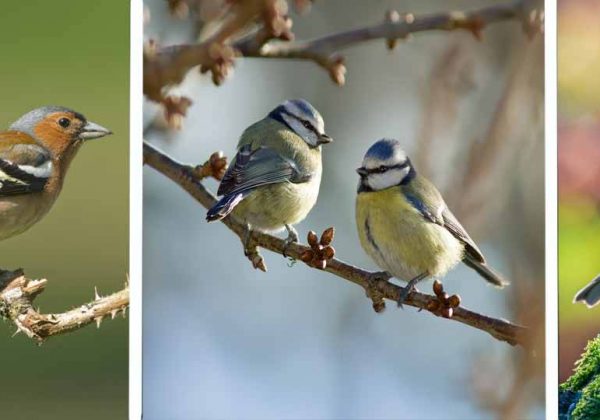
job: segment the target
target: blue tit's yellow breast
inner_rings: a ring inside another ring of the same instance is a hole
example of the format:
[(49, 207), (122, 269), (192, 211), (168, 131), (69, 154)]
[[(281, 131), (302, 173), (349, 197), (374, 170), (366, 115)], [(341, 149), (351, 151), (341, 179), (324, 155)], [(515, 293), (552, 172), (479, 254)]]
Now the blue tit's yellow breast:
[(409, 280), (423, 273), (427, 273), (433, 277), (442, 276), (463, 258), (463, 245), (448, 231), (443, 227), (426, 220), (416, 208), (408, 201), (398, 188), (393, 187), (380, 191), (359, 193), (356, 202), (356, 221), (361, 245), (379, 267), (389, 272), (395, 277), (405, 280)]

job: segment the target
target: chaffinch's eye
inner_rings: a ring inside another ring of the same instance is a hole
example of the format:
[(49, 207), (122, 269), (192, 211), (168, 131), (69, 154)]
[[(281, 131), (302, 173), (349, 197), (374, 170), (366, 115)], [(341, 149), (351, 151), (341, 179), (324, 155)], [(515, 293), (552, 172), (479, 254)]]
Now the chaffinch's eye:
[(60, 119), (59, 119), (58, 123), (61, 127), (65, 128), (69, 127), (69, 126), (71, 122), (68, 118), (62, 118)]

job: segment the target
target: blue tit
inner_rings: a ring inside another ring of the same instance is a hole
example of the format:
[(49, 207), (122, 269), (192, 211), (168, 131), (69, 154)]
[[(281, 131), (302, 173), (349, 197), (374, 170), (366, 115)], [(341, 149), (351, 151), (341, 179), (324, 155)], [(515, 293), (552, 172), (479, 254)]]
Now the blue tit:
[(399, 305), (403, 302), (418, 282), (429, 277), (440, 278), (461, 261), (476, 271), (486, 280), (495, 286), (502, 287), (507, 284), (500, 276), (488, 267), (480, 250), (446, 205), (440, 193), (430, 181), (418, 174), (397, 140), (381, 139), (369, 148), (360, 167), (357, 171), (360, 177), (356, 201), (356, 221), (361, 245), (378, 266), (393, 276), (409, 283), (400, 297)]
[(592, 307), (596, 305), (600, 300), (600, 275), (599, 275), (579, 291), (575, 294), (574, 303), (581, 302), (585, 303), (588, 307)]
[(233, 217), (246, 224), (248, 233), (244, 242), (247, 250), (251, 230), (276, 231), (286, 227), (288, 234), (286, 246), (298, 240), (298, 235), (293, 225), (303, 220), (315, 204), (318, 196), (322, 171), (321, 145), (332, 142), (332, 138), (325, 133), (323, 119), (317, 110), (304, 99), (286, 100), (276, 107), (263, 119), (253, 124), (244, 131), (238, 143), (236, 156), (232, 161), (223, 178), (218, 189), (218, 195), (223, 196), (207, 213), (207, 221), (219, 220), (231, 213)]

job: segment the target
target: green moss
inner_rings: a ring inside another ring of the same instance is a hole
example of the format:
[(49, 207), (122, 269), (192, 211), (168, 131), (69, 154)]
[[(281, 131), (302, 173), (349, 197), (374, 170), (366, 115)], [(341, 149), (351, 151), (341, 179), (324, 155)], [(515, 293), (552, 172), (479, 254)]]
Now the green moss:
[(597, 374), (600, 373), (600, 336), (599, 336), (589, 342), (581, 358), (576, 363), (576, 367), (575, 372), (566, 382), (561, 385), (561, 390), (566, 390), (577, 391), (581, 390), (592, 381)]
[(567, 381), (560, 385), (559, 391), (560, 411), (561, 419), (577, 420), (588, 419), (595, 419), (600, 418), (600, 336), (590, 341), (581, 357), (576, 363), (576, 367), (575, 372)]
[(597, 375), (583, 390), (582, 394), (573, 411), (571, 417), (572, 420), (595, 419), (600, 418), (600, 376)]

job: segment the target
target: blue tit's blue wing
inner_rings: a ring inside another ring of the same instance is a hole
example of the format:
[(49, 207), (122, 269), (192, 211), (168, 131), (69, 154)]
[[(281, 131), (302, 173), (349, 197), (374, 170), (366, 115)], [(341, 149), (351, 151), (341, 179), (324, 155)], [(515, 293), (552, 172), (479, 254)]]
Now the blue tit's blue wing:
[(218, 191), (218, 195), (228, 195), (242, 192), (246, 192), (261, 186), (289, 181), (294, 183), (307, 181), (306, 176), (302, 175), (293, 161), (280, 155), (277, 151), (263, 146), (253, 150), (249, 143), (239, 149), (234, 162), (227, 170), (220, 184)]
[(252, 150), (252, 145), (248, 144), (240, 148), (232, 165), (228, 168), (218, 189), (218, 194), (223, 196), (207, 213), (207, 221), (220, 220), (226, 216), (253, 190), (262, 186), (286, 182), (299, 183), (309, 181), (311, 174), (302, 174), (293, 161), (280, 155), (277, 151), (264, 146)]
[(12, 196), (43, 191), (44, 188), (52, 173), (52, 161), (48, 153), (41, 147), (35, 144), (22, 143), (18, 135), (10, 136), (4, 134), (0, 136), (0, 197)]
[(481, 263), (485, 262), (483, 255), (477, 246), (460, 223), (452, 213), (447, 206), (439, 193), (435, 190), (425, 188), (423, 193), (420, 194), (412, 189), (403, 189), (406, 198), (423, 216), (426, 220), (439, 225), (445, 228), (455, 237), (465, 245), (465, 251), (467, 256)]
[(444, 227), (454, 235), (458, 239), (465, 244), (465, 249), (467, 256), (480, 263), (485, 263), (485, 258), (475, 243), (460, 223), (449, 209), (446, 206), (442, 213), (442, 217), (444, 222)]
[(463, 262), (476, 271), (487, 281), (499, 287), (502, 287), (508, 284), (501, 276), (489, 267), (487, 265), (484, 257), (477, 246), (460, 223), (448, 208), (439, 192), (431, 183), (421, 177), (416, 186), (409, 184), (400, 188), (408, 201), (423, 215), (424, 219), (442, 226), (464, 245), (464, 253)]

